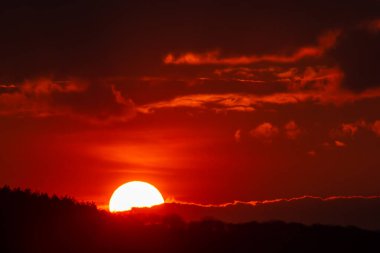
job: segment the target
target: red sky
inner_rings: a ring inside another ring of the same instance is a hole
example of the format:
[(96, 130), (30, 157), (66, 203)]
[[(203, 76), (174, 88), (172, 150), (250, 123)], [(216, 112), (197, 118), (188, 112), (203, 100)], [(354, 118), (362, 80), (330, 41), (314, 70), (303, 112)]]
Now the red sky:
[(343, 4), (336, 1), (320, 1), (314, 4), (276, 1), (270, 3), (233, 1), (216, 4), (208, 1), (146, 2), (103, 1), (63, 2), (37, 1), (32, 3), (10, 2), (1, 7), (0, 26), (4, 38), (0, 44), (1, 61), (0, 66), (0, 185), (27, 187), (40, 191), (73, 196), (80, 200), (94, 201), (101, 206), (107, 204), (112, 191), (122, 183), (132, 180), (148, 181), (160, 189), (165, 198), (207, 204), (297, 197), (306, 195), (321, 196), (380, 195), (380, 159), (380, 76), (379, 72), (380, 18), (378, 0)]

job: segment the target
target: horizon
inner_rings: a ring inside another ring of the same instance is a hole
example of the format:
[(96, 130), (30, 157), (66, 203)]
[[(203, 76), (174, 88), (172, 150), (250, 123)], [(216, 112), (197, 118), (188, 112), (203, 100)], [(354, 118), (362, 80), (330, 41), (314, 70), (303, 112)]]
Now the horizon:
[[(0, 187), (0, 193), (19, 193), (37, 197), (46, 197), (51, 200), (71, 201), (73, 204), (94, 207), (99, 211), (107, 213), (111, 215), (131, 217), (141, 216), (144, 223), (155, 217), (160, 217), (164, 219), (166, 217), (176, 216), (185, 222), (200, 222), (210, 220), (220, 221), (226, 224), (247, 224), (252, 222), (267, 223), (280, 221), (289, 224), (295, 223), (310, 226), (320, 225), (323, 226), (338, 226), (346, 228), (354, 227), (361, 229), (372, 231), (380, 231), (380, 220), (375, 220), (371, 217), (380, 211), (380, 196), (332, 196), (324, 198), (312, 196), (302, 196), (295, 198), (245, 202), (243, 201), (236, 201), (232, 203), (214, 204), (206, 204), (194, 203), (172, 200), (166, 201), (161, 204), (155, 204), (151, 206), (137, 206), (133, 207), (129, 210), (113, 211), (109, 210), (108, 206), (98, 206), (95, 202), (87, 201), (80, 201), (68, 195), (60, 196), (43, 192), (34, 191), (30, 189), (12, 188), (7, 185)], [(18, 204), (23, 204), (16, 201), (10, 206), (6, 208), (16, 208)], [(6, 201), (12, 200), (9, 197)]]

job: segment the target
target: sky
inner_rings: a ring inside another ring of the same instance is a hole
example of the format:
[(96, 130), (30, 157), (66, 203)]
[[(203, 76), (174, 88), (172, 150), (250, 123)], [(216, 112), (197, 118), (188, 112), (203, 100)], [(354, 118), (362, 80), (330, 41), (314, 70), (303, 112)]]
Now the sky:
[(332, 196), (380, 196), (380, 71), (380, 1), (357, 1), (250, 1), (74, 1), (20, 0), (0, 2), (0, 19), (0, 184), (21, 187), (54, 194), (72, 196), (81, 201), (93, 201), (100, 206), (107, 205), (112, 192), (121, 184), (134, 180), (147, 181), (156, 186), (167, 200), (203, 204), (215, 204), (297, 198), (304, 195), (325, 198)]

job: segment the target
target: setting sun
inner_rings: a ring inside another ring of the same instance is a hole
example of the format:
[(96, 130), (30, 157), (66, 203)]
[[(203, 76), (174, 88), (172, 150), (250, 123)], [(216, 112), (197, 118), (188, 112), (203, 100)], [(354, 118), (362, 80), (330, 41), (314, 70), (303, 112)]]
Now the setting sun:
[(164, 200), (160, 192), (152, 185), (148, 183), (139, 181), (133, 181), (124, 184), (117, 188), (112, 195), (109, 204), (109, 211), (114, 212), (126, 211), (130, 210), (134, 207), (150, 207), (156, 205), (163, 204)]

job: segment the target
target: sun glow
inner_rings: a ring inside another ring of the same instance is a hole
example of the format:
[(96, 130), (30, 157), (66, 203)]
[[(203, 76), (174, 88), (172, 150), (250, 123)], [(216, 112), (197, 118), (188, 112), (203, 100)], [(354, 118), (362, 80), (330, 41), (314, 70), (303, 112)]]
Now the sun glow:
[(148, 183), (139, 181), (133, 181), (124, 184), (117, 188), (112, 195), (109, 204), (109, 211), (114, 212), (126, 211), (130, 210), (134, 207), (150, 207), (156, 205), (163, 204), (164, 200), (160, 192), (152, 185)]

